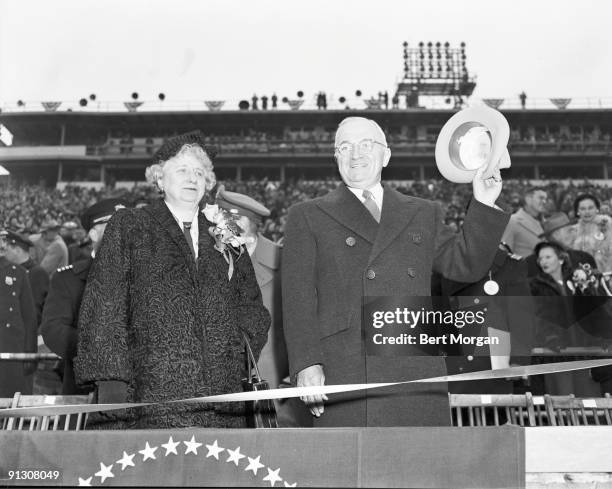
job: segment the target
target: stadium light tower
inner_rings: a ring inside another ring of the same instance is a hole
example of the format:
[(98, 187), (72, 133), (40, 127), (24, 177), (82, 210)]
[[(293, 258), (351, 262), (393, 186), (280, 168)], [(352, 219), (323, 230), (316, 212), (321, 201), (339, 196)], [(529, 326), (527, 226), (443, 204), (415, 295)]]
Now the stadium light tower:
[(450, 43), (432, 42), (419, 42), (418, 47), (410, 48), (408, 42), (403, 42), (403, 78), (398, 84), (396, 94), (406, 96), (408, 107), (418, 107), (419, 96), (436, 96), (448, 98), (452, 97), (455, 101), (455, 106), (461, 105), (463, 97), (471, 96), (476, 85), (476, 78), (467, 71), (467, 59), (465, 51), (465, 43), (461, 41), (460, 48), (451, 48)]

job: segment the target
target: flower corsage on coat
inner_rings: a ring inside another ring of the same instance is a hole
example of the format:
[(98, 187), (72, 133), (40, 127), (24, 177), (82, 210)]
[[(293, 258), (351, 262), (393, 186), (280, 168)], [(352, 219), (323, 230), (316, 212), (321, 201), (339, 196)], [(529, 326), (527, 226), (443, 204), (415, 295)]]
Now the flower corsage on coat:
[(208, 228), (209, 234), (214, 238), (215, 242), (214, 248), (221, 253), (228, 264), (228, 279), (231, 280), (234, 272), (234, 260), (238, 260), (245, 251), (245, 245), (254, 241), (253, 237), (247, 236), (246, 230), (248, 229), (248, 218), (244, 217), (221, 208), (217, 205), (211, 205), (207, 204), (202, 211), (205, 216), (213, 225)]

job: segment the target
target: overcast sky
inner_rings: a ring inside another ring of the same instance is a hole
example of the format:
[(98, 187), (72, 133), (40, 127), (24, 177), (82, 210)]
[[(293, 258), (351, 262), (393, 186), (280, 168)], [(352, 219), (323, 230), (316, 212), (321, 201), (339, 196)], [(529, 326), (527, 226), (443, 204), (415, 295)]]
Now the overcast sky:
[(322, 89), (332, 96), (349, 96), (360, 88), (367, 97), (385, 89), (392, 93), (402, 71), (402, 41), (415, 45), (420, 41), (467, 43), (468, 69), (478, 76), (475, 97), (516, 97), (523, 89), (530, 98), (563, 97), (589, 97), (612, 98), (612, 3), (608, 0), (529, 0), (495, 1), (423, 0), (411, 1), (389, 0), (171, 0), (0, 0), (0, 104), (28, 101), (56, 100), (73, 101), (95, 92), (99, 101), (126, 101), (135, 90), (143, 100), (155, 100), (160, 91), (171, 101), (251, 98), (252, 93), (293, 97), (300, 88), (308, 97)]

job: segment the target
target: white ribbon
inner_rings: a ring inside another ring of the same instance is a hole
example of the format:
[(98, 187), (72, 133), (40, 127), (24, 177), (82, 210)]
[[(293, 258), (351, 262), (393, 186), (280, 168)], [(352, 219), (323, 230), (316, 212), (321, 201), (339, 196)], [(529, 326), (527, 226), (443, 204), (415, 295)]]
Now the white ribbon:
[(140, 403), (102, 404), (89, 404), (46, 406), (40, 406), (21, 408), (0, 409), (0, 418), (20, 416), (45, 416), (84, 413), (109, 411), (113, 410), (174, 403), (204, 403), (253, 401), (301, 397), (324, 394), (329, 394), (374, 389), (390, 386), (414, 383), (436, 383), (509, 378), (548, 374), (593, 368), (612, 365), (612, 359), (597, 359), (524, 366), (509, 367), (504, 369), (490, 370), (397, 382), (377, 383), (347, 384), (286, 388), (233, 393), (161, 402)]

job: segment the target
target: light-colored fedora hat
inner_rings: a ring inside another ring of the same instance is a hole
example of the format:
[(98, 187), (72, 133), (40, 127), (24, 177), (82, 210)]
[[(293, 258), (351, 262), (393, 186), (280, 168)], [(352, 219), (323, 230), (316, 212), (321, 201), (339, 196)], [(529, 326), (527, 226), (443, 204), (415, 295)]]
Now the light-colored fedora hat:
[(484, 179), (491, 178), (497, 169), (510, 167), (511, 163), (507, 147), (510, 132), (508, 122), (500, 112), (487, 106), (478, 106), (464, 109), (456, 113), (446, 122), (437, 138), (435, 153), (436, 164), (440, 172), (447, 180), (457, 183), (467, 183), (473, 181), (475, 173), (481, 166), (487, 165), (483, 175)]

